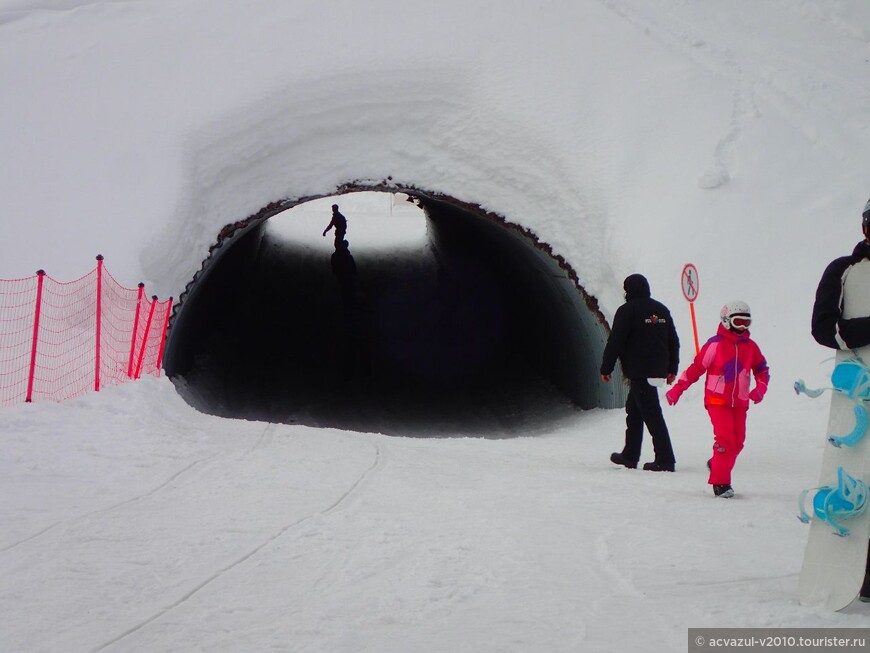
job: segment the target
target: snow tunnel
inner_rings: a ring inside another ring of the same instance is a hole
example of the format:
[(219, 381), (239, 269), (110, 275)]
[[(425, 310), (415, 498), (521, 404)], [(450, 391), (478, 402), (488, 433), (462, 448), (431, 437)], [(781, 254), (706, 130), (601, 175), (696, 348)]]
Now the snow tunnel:
[[(521, 226), (457, 199), (412, 189), (377, 194), (412, 203), (422, 225), (419, 238), (400, 244), (363, 242), (346, 194), (317, 198), (322, 208), (317, 226), (308, 229), (308, 239), (283, 240), (268, 226), (279, 220), (296, 220), (291, 211), (314, 204), (309, 200), (270, 205), (248, 219), (224, 228), (199, 272), (183, 294), (171, 321), (164, 362), (166, 371), (186, 401), (200, 411), (222, 416), (398, 435), (507, 437), (543, 432), (578, 409), (622, 406), (626, 396), (622, 383), (603, 384), (597, 373), (608, 329), (595, 300), (584, 291), (568, 263)], [(333, 201), (348, 218), (347, 250), (333, 243), (333, 232), (323, 239)], [(356, 273), (349, 277), (340, 271), (349, 253)], [(342, 192), (370, 191), (356, 186)]]

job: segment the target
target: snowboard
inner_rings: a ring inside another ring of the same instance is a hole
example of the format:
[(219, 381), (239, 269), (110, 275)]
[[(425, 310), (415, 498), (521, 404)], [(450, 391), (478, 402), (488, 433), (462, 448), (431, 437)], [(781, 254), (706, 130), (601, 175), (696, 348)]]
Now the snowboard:
[[(798, 585), (799, 601), (802, 605), (823, 607), (829, 610), (837, 611), (849, 606), (858, 596), (865, 574), (870, 533), (870, 506), (861, 514), (840, 523), (849, 530), (847, 535), (839, 536), (831, 525), (814, 515), (810, 522), (809, 533)], [(828, 441), (829, 435), (840, 436), (856, 431), (856, 401), (843, 392), (832, 392), (819, 487), (838, 487), (838, 467), (855, 479), (870, 484), (870, 432), (866, 432), (854, 446), (835, 446)], [(850, 267), (845, 276), (843, 317), (850, 318), (870, 315), (870, 261), (864, 260)], [(870, 345), (859, 349), (837, 351), (835, 364), (857, 359), (870, 367)], [(870, 401), (863, 404), (870, 411)]]

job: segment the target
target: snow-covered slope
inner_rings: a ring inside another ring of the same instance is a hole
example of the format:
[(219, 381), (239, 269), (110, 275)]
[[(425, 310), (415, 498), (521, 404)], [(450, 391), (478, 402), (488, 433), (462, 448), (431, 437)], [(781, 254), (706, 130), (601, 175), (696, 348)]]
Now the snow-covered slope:
[[(859, 2), (738, 2), (719, 9), (646, 2), (448, 3), (285, 3), (259, 0), (244, 4), (204, 2), (9, 3), (0, 9), (3, 136), (9, 152), (0, 169), (2, 216), (18, 226), (0, 275), (20, 276), (42, 266), (58, 276), (78, 273), (98, 250), (121, 276), (153, 283), (159, 295), (179, 294), (222, 227), (280, 198), (327, 194), (346, 181), (393, 179), (481, 204), (534, 231), (569, 261), (586, 287), (612, 312), (619, 301), (619, 280), (635, 268), (647, 272), (658, 294), (677, 303), (679, 270), (686, 261), (699, 262), (710, 312), (729, 296), (741, 296), (785, 322), (804, 318), (808, 290), (823, 262), (855, 240), (854, 216), (866, 197), (867, 9)], [(803, 263), (787, 272), (799, 296), (781, 296), (771, 255), (786, 252)]]
[(164, 378), (59, 405), (23, 406), (0, 412), (3, 539), (0, 543), (0, 648), (15, 651), (97, 650), (492, 651), (683, 649), (688, 626), (867, 626), (868, 614), (825, 615), (796, 606), (794, 593), (805, 531), (793, 516), (796, 493), (816, 481), (825, 406), (796, 399), (789, 386), (798, 375), (819, 386), (828, 353), (810, 341), (808, 321), (815, 285), (825, 264), (859, 240), (859, 212), (870, 193), (870, 7), (860, 0), (736, 0), (726, 3), (688, 3), (681, 0), (372, 1), (8, 0), (0, 4), (0, 215), (4, 239), (0, 278), (23, 277), (42, 267), (57, 279), (78, 277), (101, 252), (117, 278), (165, 296), (182, 292), (225, 224), (245, 218), (276, 199), (328, 195), (344, 182), (388, 179), (473, 202), (531, 230), (564, 257), (609, 318), (620, 303), (623, 276), (642, 271), (677, 318), (687, 360), (692, 330), (678, 282), (684, 263), (696, 263), (702, 280), (697, 310), (702, 339), (712, 333), (720, 304), (735, 297), (749, 301), (756, 319), (753, 332), (770, 361), (774, 380), (766, 402), (752, 409), (748, 448), (738, 464), (740, 501), (711, 503), (703, 474), (711, 430), (695, 393), (669, 412), (681, 472), (665, 477), (612, 469), (606, 458), (622, 441), (620, 411), (567, 412), (551, 432), (514, 440), (409, 441), (335, 431), (216, 420), (185, 407)]

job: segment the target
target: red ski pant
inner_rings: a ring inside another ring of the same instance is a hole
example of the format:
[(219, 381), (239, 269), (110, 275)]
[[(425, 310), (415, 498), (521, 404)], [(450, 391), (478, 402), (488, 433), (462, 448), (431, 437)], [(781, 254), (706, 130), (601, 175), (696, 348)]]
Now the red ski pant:
[(738, 455), (743, 450), (746, 432), (747, 408), (735, 408), (724, 406), (707, 405), (706, 407), (712, 423), (714, 435), (713, 455), (711, 461), (711, 468), (708, 483), (714, 485), (731, 484), (731, 473)]

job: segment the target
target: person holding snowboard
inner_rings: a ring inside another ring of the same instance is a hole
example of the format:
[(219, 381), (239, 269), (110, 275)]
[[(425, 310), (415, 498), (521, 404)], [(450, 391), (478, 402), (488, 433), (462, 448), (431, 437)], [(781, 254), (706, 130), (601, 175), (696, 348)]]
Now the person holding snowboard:
[(811, 320), (811, 332), (813, 337), (819, 344), (834, 349), (849, 350), (870, 345), (870, 316), (850, 319), (844, 319), (842, 315), (843, 302), (842, 298), (843, 280), (852, 266), (866, 259), (870, 259), (870, 200), (867, 201), (862, 218), (862, 228), (865, 238), (855, 246), (851, 255), (840, 257), (831, 262), (824, 271), (816, 291)]
[[(847, 319), (843, 317), (844, 295), (844, 281), (852, 267), (870, 258), (870, 199), (864, 206), (862, 217), (862, 231), (865, 238), (854, 247), (851, 255), (840, 257), (831, 262), (824, 271), (817, 288), (811, 318), (811, 332), (814, 339), (821, 345), (838, 350), (853, 350), (870, 345), (870, 316)], [(870, 602), (870, 548), (865, 569), (865, 576), (859, 597), (862, 602)]]
[[(750, 400), (755, 403), (761, 402), (767, 390), (770, 376), (768, 365), (757, 344), (750, 338), (749, 327), (752, 320), (749, 306), (744, 301), (732, 301), (725, 304), (720, 311), (720, 324), (716, 335), (708, 340), (674, 386), (666, 394), (668, 404), (675, 405), (684, 391), (706, 373), (704, 404), (712, 423), (714, 435), (713, 456), (707, 463), (710, 471), (708, 481), (717, 497), (729, 498), (735, 496), (730, 479), (737, 457), (744, 447), (747, 414)], [(750, 390), (752, 376), (755, 380), (755, 387)]]
[(632, 274), (624, 279), (625, 302), (615, 313), (612, 329), (604, 350), (600, 372), (603, 382), (609, 382), (617, 360), (621, 362), (623, 373), (629, 384), (629, 392), (626, 404), (626, 422), (625, 443), (622, 451), (611, 454), (611, 462), (632, 469), (636, 468), (640, 457), (644, 425), (652, 437), (655, 456), (654, 461), (643, 464), (643, 470), (674, 472), (675, 458), (667, 426), (662, 413), (657, 387), (650, 384), (649, 379), (665, 379), (669, 385), (675, 380), (679, 363), (679, 340), (670, 312), (666, 306), (652, 298), (648, 281), (642, 274)]

